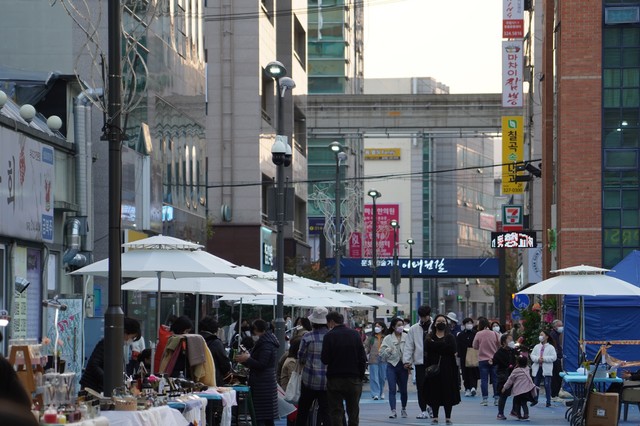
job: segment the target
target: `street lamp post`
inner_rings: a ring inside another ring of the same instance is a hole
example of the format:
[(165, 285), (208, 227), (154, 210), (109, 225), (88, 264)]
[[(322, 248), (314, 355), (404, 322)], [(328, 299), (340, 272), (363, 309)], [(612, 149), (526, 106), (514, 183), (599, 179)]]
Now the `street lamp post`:
[[(376, 200), (381, 197), (381, 193), (374, 189), (368, 191), (367, 195), (371, 197), (373, 205), (372, 208), (372, 280), (373, 290), (377, 292), (377, 213)], [(376, 321), (377, 308), (374, 306), (373, 315), (373, 321)]]
[(341, 267), (342, 237), (341, 226), (342, 228), (341, 219), (341, 210), (340, 205), (341, 201), (340, 192), (340, 164), (347, 160), (347, 155), (343, 150), (342, 145), (336, 141), (332, 141), (329, 146), (331, 150), (335, 153), (336, 169), (335, 176), (335, 239), (334, 248), (335, 270), (335, 282), (340, 283)]
[(287, 90), (295, 88), (295, 82), (286, 76), (287, 71), (283, 64), (277, 61), (269, 62), (265, 70), (265, 74), (276, 81), (278, 99), (276, 112), (277, 118), (276, 139), (271, 149), (272, 155), (272, 162), (277, 166), (276, 181), (276, 217), (277, 239), (276, 244), (277, 262), (276, 266), (277, 272), (277, 288), (275, 328), (275, 333), (280, 345), (278, 349), (278, 360), (283, 355), (285, 347), (285, 329), (283, 304), (284, 284), (284, 240), (285, 206), (284, 168), (290, 166), (292, 157), (292, 151), (284, 132), (284, 115), (282, 111), (283, 98)]
[(409, 297), (410, 319), (413, 324), (414, 320), (413, 315), (413, 269), (412, 265), (413, 261), (413, 246), (415, 242), (412, 238), (406, 240), (409, 247)]
[[(391, 277), (391, 284), (393, 285), (394, 295), (394, 303), (398, 304), (397, 303), (398, 295), (398, 289), (400, 282), (400, 274), (398, 262), (398, 234), (399, 224), (397, 220), (393, 219), (391, 222), (391, 227), (393, 228), (394, 236), (393, 259), (393, 265)], [(397, 316), (397, 305), (394, 308), (394, 312)]]
[(471, 316), (470, 307), (470, 284), (468, 279), (465, 280), (465, 284), (466, 290), (465, 288), (466, 308), (466, 316), (469, 317)]

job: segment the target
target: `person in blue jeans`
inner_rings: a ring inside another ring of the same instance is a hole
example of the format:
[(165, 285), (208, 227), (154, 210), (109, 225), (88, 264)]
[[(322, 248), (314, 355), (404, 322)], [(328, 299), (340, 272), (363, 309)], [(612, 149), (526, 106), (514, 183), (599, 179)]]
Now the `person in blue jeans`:
[(481, 388), (482, 398), (481, 405), (488, 406), (488, 382), (490, 376), (493, 389), (494, 405), (498, 406), (499, 402), (499, 398), (497, 390), (497, 378), (496, 369), (493, 363), (493, 358), (499, 347), (499, 337), (494, 331), (489, 328), (489, 322), (487, 318), (483, 317), (479, 317), (478, 322), (478, 331), (475, 336), (472, 344), (473, 348), (478, 350), (479, 369), (481, 382)]
[[(557, 354), (548, 330), (542, 330), (539, 335), (539, 343), (533, 349), (530, 355), (532, 366), (532, 373), (535, 385), (539, 386), (542, 381), (544, 381), (546, 400), (546, 406), (551, 407), (551, 382), (553, 374), (553, 365), (557, 358)], [(531, 405), (536, 405), (538, 401), (537, 398)]]
[(372, 331), (372, 335), (366, 338), (364, 345), (366, 353), (368, 357), (368, 365), (370, 385), (371, 398), (375, 400), (384, 399), (384, 389), (386, 378), (386, 362), (380, 359), (379, 352), (383, 340), (387, 332), (387, 328), (384, 322), (376, 322)]
[(406, 408), (408, 399), (408, 392), (407, 388), (409, 371), (403, 364), (403, 356), (404, 346), (406, 339), (406, 333), (404, 333), (404, 321), (400, 318), (392, 318), (390, 325), (390, 333), (383, 340), (380, 349), (380, 357), (387, 362), (386, 372), (389, 390), (389, 402), (391, 410), (390, 418), (397, 418), (396, 407), (396, 389), (399, 389), (401, 397), (401, 418), (407, 418)]

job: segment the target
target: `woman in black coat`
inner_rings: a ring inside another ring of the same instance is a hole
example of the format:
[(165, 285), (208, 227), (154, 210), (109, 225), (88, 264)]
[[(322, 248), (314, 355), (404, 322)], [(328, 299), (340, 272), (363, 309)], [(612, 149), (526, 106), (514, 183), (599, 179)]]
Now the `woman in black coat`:
[(204, 339), (212, 355), (215, 367), (216, 385), (223, 387), (231, 371), (231, 364), (226, 351), (222, 342), (218, 337), (217, 334), (219, 327), (218, 323), (212, 316), (206, 316), (199, 321), (199, 333)]
[(235, 356), (235, 361), (239, 362), (249, 368), (249, 376), (248, 383), (250, 387), (254, 409), (258, 426), (274, 426), (274, 419), (278, 418), (278, 396), (275, 367), (279, 344), (277, 339), (268, 328), (268, 324), (264, 320), (258, 319), (253, 322), (251, 329), (254, 335), (258, 336), (258, 340), (250, 353), (242, 353)]
[[(506, 383), (511, 373), (516, 366), (516, 351), (512, 336), (509, 334), (502, 334), (500, 338), (500, 347), (494, 355), (493, 358), (493, 364), (496, 368), (497, 382), (497, 390), (500, 396), (498, 403), (498, 411), (497, 420), (505, 420), (504, 409), (507, 399), (510, 394), (510, 390), (503, 391), (504, 384)], [(513, 408), (512, 413), (516, 411)]]
[(451, 419), (452, 407), (460, 403), (460, 393), (458, 385), (458, 369), (455, 358), (456, 348), (456, 341), (447, 323), (447, 318), (443, 315), (437, 315), (425, 340), (425, 364), (427, 371), (431, 365), (439, 364), (439, 373), (431, 377), (426, 377), (424, 384), (425, 401), (432, 408), (434, 421), (437, 421), (440, 407), (444, 407), (446, 421), (447, 425), (452, 424)]

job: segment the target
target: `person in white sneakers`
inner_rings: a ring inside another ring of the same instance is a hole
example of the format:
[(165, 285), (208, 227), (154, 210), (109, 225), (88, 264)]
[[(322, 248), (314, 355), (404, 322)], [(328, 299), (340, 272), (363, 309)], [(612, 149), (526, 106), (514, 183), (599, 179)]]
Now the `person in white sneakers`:
[(431, 323), (431, 307), (427, 305), (421, 305), (418, 309), (419, 322), (411, 326), (407, 334), (403, 355), (403, 359), (404, 367), (408, 370), (415, 367), (416, 386), (418, 399), (418, 404), (421, 411), (417, 418), (420, 419), (427, 419), (433, 416), (430, 408), (427, 405), (424, 393), (425, 369), (424, 361), (425, 357), (424, 348), (424, 336), (429, 330)]

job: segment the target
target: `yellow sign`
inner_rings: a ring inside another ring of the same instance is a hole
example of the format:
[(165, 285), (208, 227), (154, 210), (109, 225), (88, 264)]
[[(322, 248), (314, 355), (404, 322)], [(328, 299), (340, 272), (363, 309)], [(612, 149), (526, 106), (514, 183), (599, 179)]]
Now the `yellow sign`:
[(502, 116), (502, 192), (504, 194), (521, 194), (524, 190), (524, 182), (516, 182), (516, 177), (518, 173), (516, 169), (516, 163), (523, 162), (524, 141), (523, 116)]
[(401, 152), (400, 148), (368, 148), (364, 150), (364, 160), (401, 160)]

